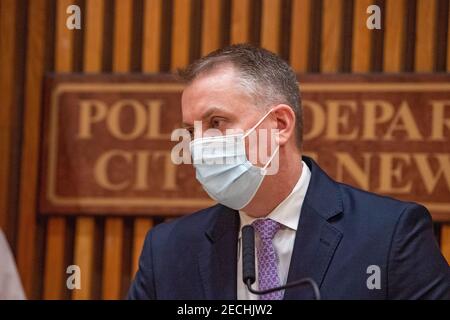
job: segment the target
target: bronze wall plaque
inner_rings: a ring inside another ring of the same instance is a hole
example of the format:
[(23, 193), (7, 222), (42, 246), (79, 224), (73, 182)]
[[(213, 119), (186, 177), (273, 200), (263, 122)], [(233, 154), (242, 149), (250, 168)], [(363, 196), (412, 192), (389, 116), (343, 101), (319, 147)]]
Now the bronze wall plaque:
[[(170, 140), (171, 131), (181, 125), (180, 99), (183, 86), (168, 75), (78, 75), (49, 75), (46, 85), (43, 141), (40, 212), (55, 214), (89, 214), (176, 215), (189, 213), (213, 204), (195, 179), (194, 172), (190, 165), (174, 165), (170, 158), (171, 148), (177, 143)], [(427, 206), (436, 220), (450, 220), (450, 74), (421, 75), (413, 74), (388, 75), (299, 75), (304, 111), (304, 153), (314, 158), (334, 178), (357, 187), (401, 199), (420, 202)]]

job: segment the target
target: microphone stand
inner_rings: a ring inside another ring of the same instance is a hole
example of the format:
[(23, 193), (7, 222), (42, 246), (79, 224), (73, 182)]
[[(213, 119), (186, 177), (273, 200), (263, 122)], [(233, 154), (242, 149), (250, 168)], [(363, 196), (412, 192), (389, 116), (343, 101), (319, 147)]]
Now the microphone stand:
[(299, 286), (304, 284), (308, 284), (312, 287), (316, 301), (321, 299), (320, 292), (317, 283), (313, 279), (308, 277), (295, 281), (288, 283), (285, 285), (267, 289), (265, 290), (256, 290), (252, 288), (252, 284), (254, 283), (256, 278), (255, 273), (255, 256), (254, 233), (254, 229), (252, 225), (247, 225), (242, 228), (242, 249), (243, 281), (247, 287), (250, 292), (257, 295), (262, 295), (270, 293), (277, 291)]

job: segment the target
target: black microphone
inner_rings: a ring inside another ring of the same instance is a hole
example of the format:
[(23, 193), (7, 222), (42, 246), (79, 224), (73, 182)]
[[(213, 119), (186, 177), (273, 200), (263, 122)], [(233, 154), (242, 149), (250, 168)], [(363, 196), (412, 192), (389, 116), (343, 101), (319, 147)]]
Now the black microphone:
[(255, 242), (254, 229), (252, 225), (247, 225), (242, 228), (242, 255), (243, 277), (243, 281), (246, 285), (249, 291), (254, 294), (261, 295), (271, 293), (277, 291), (299, 286), (301, 285), (308, 284), (313, 288), (314, 294), (316, 300), (320, 300), (320, 292), (317, 283), (311, 278), (303, 278), (299, 280), (288, 283), (285, 285), (272, 288), (265, 290), (256, 290), (251, 287), (254, 282), (256, 278), (255, 265)]

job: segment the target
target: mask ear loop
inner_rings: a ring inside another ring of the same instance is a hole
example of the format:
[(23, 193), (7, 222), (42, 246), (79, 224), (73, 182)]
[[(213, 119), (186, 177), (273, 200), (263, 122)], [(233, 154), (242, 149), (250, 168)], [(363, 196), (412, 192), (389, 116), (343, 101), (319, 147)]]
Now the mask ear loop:
[(272, 109), (268, 111), (258, 122), (243, 135), (243, 138), (245, 138), (261, 124), (267, 117), (272, 111), (274, 109)]
[[(245, 145), (245, 138), (261, 124), (268, 116), (272, 111), (274, 109), (270, 109), (257, 123), (242, 136), (244, 143)], [(265, 176), (266, 169), (268, 166), (272, 161), (274, 157), (277, 153), (279, 150), (279, 144), (278, 144), (275, 150), (265, 165), (261, 169), (261, 170)]]
[(272, 111), (274, 109), (270, 109), (258, 122), (243, 135), (242, 136), (242, 141), (245, 147), (246, 141), (245, 143), (245, 138), (261, 124), (267, 117)]
[(278, 147), (276, 147), (274, 152), (273, 153), (270, 157), (266, 164), (263, 166), (262, 170), (265, 171), (270, 163), (271, 163), (276, 154), (278, 153), (279, 149), (279, 145), (276, 146)]

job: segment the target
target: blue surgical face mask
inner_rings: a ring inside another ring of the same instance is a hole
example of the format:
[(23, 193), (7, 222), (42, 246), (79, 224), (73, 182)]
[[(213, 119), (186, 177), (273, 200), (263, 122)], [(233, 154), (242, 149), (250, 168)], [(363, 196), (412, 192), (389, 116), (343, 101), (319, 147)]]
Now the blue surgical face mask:
[(260, 119), (257, 124), (253, 127), (245, 134), (241, 133), (237, 134), (198, 138), (194, 140), (190, 143), (190, 150), (193, 160), (193, 164), (196, 170), (196, 177), (210, 197), (216, 201), (226, 206), (236, 210), (242, 209), (252, 200), (259, 188), (267, 172), (267, 166), (271, 163), (279, 148), (278, 144), (267, 162), (263, 167), (254, 166), (247, 158), (245, 147), (245, 138), (260, 125), (263, 120), (272, 112), (270, 111)]

